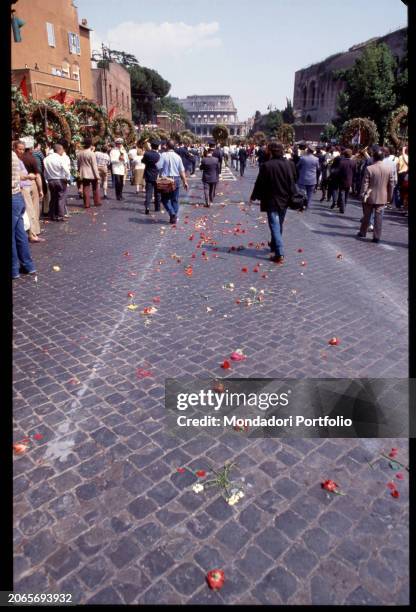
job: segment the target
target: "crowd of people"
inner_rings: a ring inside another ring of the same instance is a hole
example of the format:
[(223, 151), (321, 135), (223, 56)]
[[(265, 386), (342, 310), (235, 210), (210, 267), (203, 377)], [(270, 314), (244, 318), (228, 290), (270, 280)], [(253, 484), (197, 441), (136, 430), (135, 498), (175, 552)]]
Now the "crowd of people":
[(109, 199), (108, 185), (110, 181), (117, 200), (122, 202), (124, 185), (129, 179), (143, 203), (145, 214), (150, 214), (152, 203), (155, 211), (161, 211), (161, 203), (168, 213), (171, 225), (177, 223), (179, 214), (179, 194), (181, 185), (188, 190), (188, 178), (200, 170), (206, 208), (213, 204), (219, 179), (224, 166), (233, 167), (243, 178), (247, 164), (260, 168), (250, 201), (261, 200), (261, 210), (267, 213), (271, 235), (270, 247), (273, 259), (278, 263), (284, 263), (282, 235), (284, 218), (293, 194), (304, 193), (304, 211), (311, 207), (313, 194), (320, 190), (322, 195), (320, 202), (326, 201), (344, 215), (350, 195), (361, 198), (363, 211), (358, 237), (365, 237), (368, 231), (373, 232), (373, 242), (379, 242), (381, 237), (383, 210), (387, 207), (403, 208), (407, 216), (408, 200), (408, 148), (404, 147), (398, 154), (391, 148), (378, 146), (368, 147), (315, 146), (311, 143), (285, 147), (272, 139), (270, 143), (221, 145), (213, 142), (204, 145), (152, 140), (141, 142), (130, 148), (126, 147), (121, 137), (109, 145), (94, 147), (91, 138), (86, 138), (74, 155), (69, 154), (69, 143), (62, 141), (44, 149), (29, 136), (14, 142), (12, 154), (13, 186), (12, 190), (13, 212), (13, 261), (12, 278), (19, 278), (21, 273), (34, 274), (35, 268), (30, 253), (30, 243), (44, 242), (40, 220), (45, 217), (52, 221), (64, 223), (68, 221), (67, 189), (69, 184), (76, 183), (79, 197), (83, 202), (84, 207), (101, 206), (103, 200)]

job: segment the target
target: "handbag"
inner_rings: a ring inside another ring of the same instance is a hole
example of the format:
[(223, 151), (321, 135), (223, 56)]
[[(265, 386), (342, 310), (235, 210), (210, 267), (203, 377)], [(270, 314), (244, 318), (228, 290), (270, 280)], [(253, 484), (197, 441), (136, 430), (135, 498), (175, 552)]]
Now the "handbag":
[(28, 214), (25, 210), (22, 216), (24, 225), (24, 231), (28, 231), (30, 228), (30, 220)]
[(288, 207), (292, 210), (300, 210), (307, 206), (307, 196), (303, 193), (299, 191), (295, 191), (292, 195), (288, 203)]
[(167, 177), (159, 177), (156, 181), (156, 185), (157, 191), (161, 192), (162, 193), (170, 193), (176, 190), (176, 184), (175, 179)]

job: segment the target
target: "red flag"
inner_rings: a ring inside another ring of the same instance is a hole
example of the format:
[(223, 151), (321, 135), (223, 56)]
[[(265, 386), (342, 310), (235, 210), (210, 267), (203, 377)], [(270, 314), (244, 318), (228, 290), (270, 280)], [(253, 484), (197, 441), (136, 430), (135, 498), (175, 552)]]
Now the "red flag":
[(22, 94), (25, 98), (27, 100), (29, 99), (27, 85), (26, 78), (26, 74), (22, 79), (19, 87)]
[(65, 101), (66, 95), (66, 91), (62, 90), (61, 91), (54, 95), (49, 97), (49, 99), (53, 99), (63, 104)]
[(112, 120), (114, 116), (116, 111), (116, 107), (113, 106), (110, 110), (109, 113), (108, 118), (109, 116), (109, 120)]

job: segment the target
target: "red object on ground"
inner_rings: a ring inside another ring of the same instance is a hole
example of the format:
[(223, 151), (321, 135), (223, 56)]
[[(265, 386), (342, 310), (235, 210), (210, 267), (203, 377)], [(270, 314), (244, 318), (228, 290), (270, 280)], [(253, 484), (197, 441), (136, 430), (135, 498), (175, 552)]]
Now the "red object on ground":
[(130, 291), (127, 293), (127, 295), (129, 298), (133, 298), (135, 295), (135, 293)]
[(399, 498), (400, 496), (399, 490), (395, 489), (391, 491), (391, 496), (394, 498)]
[(225, 360), (224, 361), (221, 365), (222, 368), (225, 369), (230, 369), (231, 366), (230, 365), (229, 361)]
[(39, 433), (35, 434), (34, 434), (33, 438), (36, 440), (41, 440), (43, 439), (43, 435)]
[(249, 271), (248, 270), (246, 267), (243, 267), (241, 271), (245, 273)]
[(332, 337), (328, 342), (329, 345), (335, 346), (340, 344), (340, 340), (336, 337)]
[(224, 584), (225, 576), (223, 570), (217, 569), (213, 569), (215, 570), (210, 570), (207, 574), (206, 578), (208, 583), (209, 588), (213, 590), (217, 590), (221, 589)]
[(298, 248), (297, 252), (300, 253), (304, 252), (303, 251), (303, 248)]
[(181, 467), (179, 468), (177, 468), (177, 472), (180, 473), (184, 473), (186, 471), (185, 468)]
[(206, 476), (206, 471), (204, 470), (199, 470), (195, 472), (196, 476), (202, 478)]
[(321, 484), (322, 488), (330, 492), (335, 492), (339, 485), (332, 480), (326, 480), (322, 483)]

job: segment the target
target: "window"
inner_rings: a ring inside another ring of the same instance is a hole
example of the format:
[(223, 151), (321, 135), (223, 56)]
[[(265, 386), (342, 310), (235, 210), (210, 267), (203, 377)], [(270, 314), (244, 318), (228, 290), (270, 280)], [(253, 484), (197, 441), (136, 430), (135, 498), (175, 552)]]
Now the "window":
[(80, 78), (80, 70), (78, 65), (76, 64), (75, 63), (72, 67), (72, 74), (74, 79), (79, 80)]
[(109, 90), (110, 102), (112, 103), (113, 101), (112, 86), (113, 85), (109, 84)]
[(80, 55), (81, 52), (80, 47), (80, 42), (79, 35), (75, 34), (76, 33), (69, 32), (68, 34), (69, 48), (70, 53), (76, 54)]
[(62, 75), (67, 78), (70, 78), (70, 66), (68, 62), (67, 61), (63, 61), (62, 64)]
[(124, 110), (124, 92), (122, 92), (122, 107)]
[(48, 41), (48, 45), (52, 47), (56, 47), (55, 40), (54, 26), (52, 23), (46, 22), (47, 35)]

